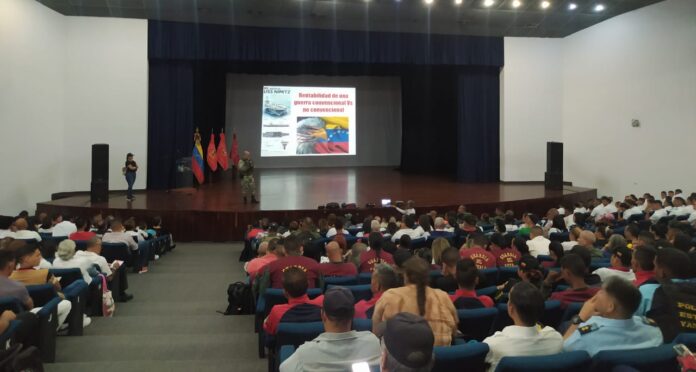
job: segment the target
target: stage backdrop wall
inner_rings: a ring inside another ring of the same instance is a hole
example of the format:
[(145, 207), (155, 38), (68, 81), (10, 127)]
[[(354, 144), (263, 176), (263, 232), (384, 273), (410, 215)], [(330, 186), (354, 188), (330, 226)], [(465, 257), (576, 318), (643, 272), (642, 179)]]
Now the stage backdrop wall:
[(121, 160), (127, 150), (140, 155), (141, 170), (135, 188), (144, 188), (146, 183), (147, 121), (147, 22), (142, 20), (111, 18), (65, 17), (36, 1), (16, 0), (1, 0), (0, 6), (0, 126), (3, 130), (0, 145), (5, 156), (1, 168), (4, 176), (0, 178), (0, 214), (13, 215), (24, 209), (33, 212), (37, 202), (48, 200), (54, 192), (89, 190), (91, 177), (91, 143), (102, 142), (111, 144), (110, 189), (125, 189), (126, 185), (120, 172)]
[(231, 132), (236, 131), (241, 152), (245, 149), (254, 154), (260, 154), (262, 97), (263, 85), (291, 86), (356, 87), (356, 120), (357, 124), (356, 141), (356, 155), (352, 156), (268, 157), (263, 158), (259, 156), (255, 158), (255, 167), (261, 168), (316, 167), (351, 166), (396, 166), (400, 165), (401, 145), (401, 89), (399, 79), (392, 77), (343, 76), (289, 75), (267, 75), (227, 74), (226, 112), (226, 131), (231, 142)]

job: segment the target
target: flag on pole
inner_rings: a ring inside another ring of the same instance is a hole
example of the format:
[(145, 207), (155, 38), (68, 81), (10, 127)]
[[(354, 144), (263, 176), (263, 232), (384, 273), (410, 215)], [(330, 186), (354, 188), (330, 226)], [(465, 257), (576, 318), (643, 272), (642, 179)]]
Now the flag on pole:
[(232, 162), (233, 167), (237, 167), (238, 164), (240, 159), (239, 157), (238, 148), (236, 133), (233, 132), (232, 140), (232, 144), (230, 154), (230, 159), (231, 157), (233, 164)]
[(223, 129), (219, 136), (219, 144), (217, 150), (217, 160), (222, 170), (228, 170), (228, 157), (226, 147), (226, 141), (225, 134)]
[(192, 160), (191, 165), (192, 171), (195, 177), (199, 184), (203, 184), (204, 180), (204, 169), (203, 152), (201, 144), (201, 138), (197, 127), (194, 136), (194, 145), (192, 153)]
[(207, 150), (207, 162), (211, 171), (213, 172), (217, 170), (217, 163), (216, 148), (214, 140), (214, 133), (211, 133), (211, 135), (209, 143)]

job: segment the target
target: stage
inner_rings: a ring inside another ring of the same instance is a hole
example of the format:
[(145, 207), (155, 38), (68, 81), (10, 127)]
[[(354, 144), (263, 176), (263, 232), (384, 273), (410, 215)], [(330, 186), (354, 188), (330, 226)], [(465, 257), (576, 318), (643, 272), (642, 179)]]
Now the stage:
[(471, 213), (492, 212), (496, 206), (514, 210), (517, 215), (526, 211), (540, 214), (564, 201), (573, 203), (596, 197), (596, 189), (571, 186), (565, 186), (563, 190), (546, 190), (542, 182), (522, 183), (458, 183), (444, 176), (403, 174), (390, 167), (360, 167), (356, 168), (322, 168), (258, 169), (255, 175), (260, 204), (243, 204), (239, 179), (231, 180), (228, 173), (215, 183), (204, 184), (198, 188), (137, 191), (133, 202), (126, 201), (125, 192), (111, 192), (108, 201), (103, 203), (91, 203), (89, 193), (72, 193), (67, 197), (37, 204), (37, 210), (48, 212), (59, 211), (66, 215), (90, 216), (99, 212), (123, 218), (133, 217), (142, 218), (161, 216), (165, 227), (170, 230), (177, 241), (240, 241), (247, 227), (263, 216), (281, 222), (306, 216), (317, 218), (329, 213), (316, 208), (329, 202), (356, 203), (360, 209), (349, 211), (362, 216), (373, 214), (382, 216), (399, 215), (393, 208), (363, 208), (368, 201), (379, 206), (382, 198), (397, 200), (415, 200), (418, 214), (434, 209), (443, 213), (463, 203)]

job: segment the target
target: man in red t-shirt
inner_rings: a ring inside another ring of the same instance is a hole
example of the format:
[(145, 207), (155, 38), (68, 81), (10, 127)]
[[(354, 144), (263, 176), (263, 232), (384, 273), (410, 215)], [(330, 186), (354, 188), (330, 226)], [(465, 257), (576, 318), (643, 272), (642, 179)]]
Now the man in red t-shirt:
[(306, 274), (309, 288), (323, 287), (323, 278), (320, 267), (318, 262), (310, 258), (303, 256), (303, 247), (299, 239), (291, 234), (277, 243), (283, 246), (285, 251), (286, 256), (278, 259), (267, 264), (263, 271), (263, 275), (258, 278), (259, 288), (258, 293), (262, 295), (267, 287), (276, 288), (282, 288), (283, 278), (283, 274), (289, 267), (295, 267), (303, 270)]
[(494, 306), (494, 300), (488, 296), (477, 296), (475, 288), (479, 281), (479, 272), (474, 261), (470, 259), (464, 259), (457, 262), (456, 276), (459, 289), (455, 291), (454, 295), (449, 296), (457, 309), (469, 309), (486, 307), (486, 308)]
[(324, 277), (335, 276), (357, 276), (357, 268), (352, 262), (343, 262), (342, 250), (340, 246), (337, 242), (333, 241), (326, 244), (326, 251), (329, 262), (320, 264), (321, 271)]
[(382, 250), (382, 245), (383, 239), (381, 234), (372, 232), (369, 237), (369, 244), (370, 250), (362, 253), (360, 257), (360, 261), (359, 272), (363, 273), (366, 272), (372, 272), (376, 264), (381, 263), (386, 263), (393, 265), (394, 263), (393, 256), (389, 253)]
[(89, 224), (86, 219), (79, 217), (75, 220), (75, 224), (77, 228), (77, 231), (69, 235), (69, 239), (75, 241), (87, 241), (95, 237), (96, 237), (96, 233), (89, 230)]
[(551, 293), (549, 299), (553, 300), (557, 300), (561, 302), (561, 307), (564, 308), (573, 302), (585, 302), (594, 296), (601, 289), (597, 287), (590, 287), (585, 281), (585, 277), (587, 270), (584, 261), (579, 255), (571, 253), (564, 256), (560, 262), (561, 272), (550, 272), (545, 280), (543, 285), (546, 290), (550, 289), (557, 280), (561, 278), (571, 287), (566, 290)]
[[(486, 236), (481, 233), (475, 233), (477, 234), (470, 235), (465, 246), (461, 247), (460, 252), (460, 257), (463, 259), (467, 258), (473, 260), (479, 270), (496, 267), (496, 257), (490, 252), (484, 249), (488, 244), (488, 240)], [(470, 242), (471, 248), (466, 247)]]
[[(307, 277), (304, 271), (298, 268), (292, 267), (284, 271), (283, 276), (283, 292), (289, 303), (274, 305), (263, 324), (263, 328), (266, 333), (274, 336), (281, 321), (290, 322), (302, 322), (321, 321), (320, 313), (323, 300), (323, 296), (310, 300), (307, 294)], [(301, 311), (292, 312), (292, 310), (301, 306)]]
[(387, 264), (379, 264), (375, 266), (371, 279), (370, 287), (372, 294), (372, 298), (368, 300), (360, 300), (355, 305), (355, 318), (366, 318), (371, 319), (375, 304), (381, 297), (384, 292), (389, 289), (398, 287), (399, 283), (398, 276), (392, 267)]
[(506, 238), (500, 233), (496, 233), (491, 236), (490, 241), (489, 249), (496, 259), (496, 265), (499, 267), (513, 267), (517, 266), (521, 256), (520, 252), (516, 249), (510, 246), (510, 244)]
[(262, 256), (255, 258), (248, 262), (245, 268), (249, 276), (251, 282), (253, 282), (255, 277), (259, 272), (263, 272), (264, 268), (267, 264), (285, 256), (283, 246), (278, 243), (279, 239), (271, 239), (270, 241), (261, 243), (259, 250), (266, 244), (266, 253)]

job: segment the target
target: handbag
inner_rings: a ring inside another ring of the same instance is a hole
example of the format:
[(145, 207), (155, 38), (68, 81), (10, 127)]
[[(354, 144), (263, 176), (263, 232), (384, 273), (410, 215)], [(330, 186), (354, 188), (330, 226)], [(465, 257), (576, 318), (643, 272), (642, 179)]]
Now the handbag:
[(108, 288), (106, 278), (103, 274), (98, 274), (101, 278), (102, 284), (102, 315), (105, 317), (112, 317), (114, 313), (115, 309), (115, 302), (113, 298), (112, 293)]

